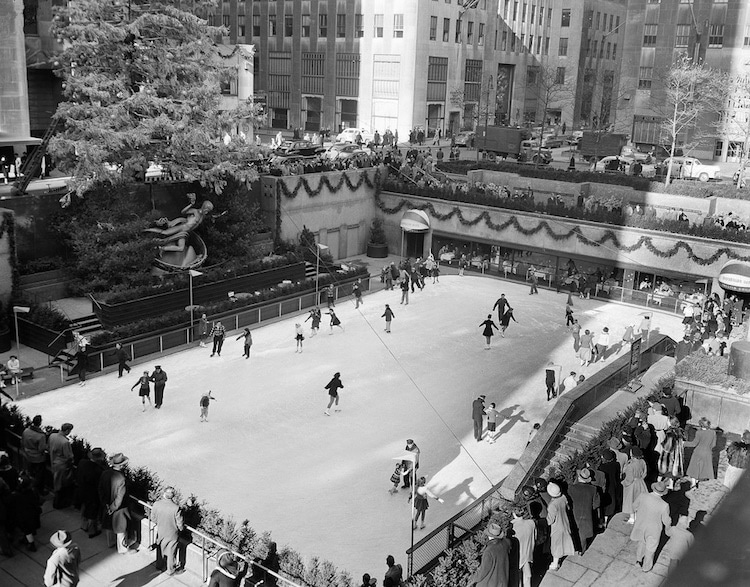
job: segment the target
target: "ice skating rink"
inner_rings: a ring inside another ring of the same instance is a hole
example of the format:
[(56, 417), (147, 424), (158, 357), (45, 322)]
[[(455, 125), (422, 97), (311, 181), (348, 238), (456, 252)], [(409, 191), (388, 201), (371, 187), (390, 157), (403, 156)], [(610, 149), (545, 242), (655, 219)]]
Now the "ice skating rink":
[[(572, 349), (572, 338), (563, 324), (567, 295), (546, 291), (531, 297), (526, 286), (471, 275), (442, 277), (440, 282), (410, 296), (409, 306), (399, 305), (400, 291), (370, 293), (357, 311), (352, 300), (340, 300), (335, 308), (346, 330), (330, 334), (325, 319), (319, 334), (311, 339), (307, 321), (303, 354), (295, 353), (295, 322), (302, 322), (307, 313), (254, 329), (251, 359), (244, 360), (242, 342), (229, 333), (221, 357), (210, 357), (210, 350), (197, 347), (134, 368), (120, 380), (115, 373), (93, 379), (83, 388), (74, 385), (18, 402), (26, 415), (43, 414), (45, 424), (58, 426), (67, 420), (75, 424), (74, 432), (111, 453), (123, 451), (133, 466), (147, 466), (186, 495), (193, 493), (239, 521), (248, 519), (257, 532), (270, 531), (279, 545), (288, 545), (304, 555), (324, 557), (359, 578), (366, 571), (379, 578), (384, 572), (387, 553), (403, 564), (410, 541), (410, 507), (405, 490), (389, 495), (391, 473), (408, 437), (413, 438), (421, 449), (420, 473), (427, 476), (429, 489), (446, 499), (444, 505), (431, 500), (426, 529), (416, 531), (416, 541), (504, 478), (522, 453), (533, 422), (542, 422), (552, 407), (545, 396), (544, 369), (549, 360), (562, 365), (564, 374), (571, 370), (590, 376), (600, 365), (581, 369)], [(643, 309), (574, 298), (574, 311), (584, 329), (609, 327), (613, 344), (619, 341), (627, 323), (639, 324)], [(496, 444), (477, 443), (472, 436), (471, 401), (483, 393), (504, 414)], [(151, 371), (158, 362), (169, 376), (162, 409), (143, 411), (136, 391), (129, 391), (143, 369)], [(506, 338), (494, 337), (491, 351), (486, 351), (480, 327), (501, 292), (507, 295), (518, 323), (511, 322)], [(325, 417), (326, 385), (336, 370), (342, 374), (341, 411)], [(678, 339), (682, 330), (679, 317), (656, 312), (652, 328)], [(199, 397), (209, 388), (215, 397), (206, 424), (199, 420)], [(384, 303), (396, 312), (391, 334), (384, 333)]]

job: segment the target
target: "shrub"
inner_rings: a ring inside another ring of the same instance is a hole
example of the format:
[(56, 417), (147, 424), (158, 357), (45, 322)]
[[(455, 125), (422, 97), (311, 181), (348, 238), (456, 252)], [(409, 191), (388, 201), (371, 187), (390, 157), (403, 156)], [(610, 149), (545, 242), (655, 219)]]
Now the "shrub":
[(383, 221), (380, 217), (375, 217), (372, 221), (370, 232), (369, 241), (372, 244), (381, 245), (387, 243), (385, 232), (383, 226)]
[(750, 382), (736, 377), (728, 373), (729, 367), (729, 356), (723, 356), (707, 355), (701, 350), (692, 353), (675, 365), (675, 374), (678, 378), (696, 381), (709, 385), (714, 385), (733, 390), (740, 395), (750, 394)]

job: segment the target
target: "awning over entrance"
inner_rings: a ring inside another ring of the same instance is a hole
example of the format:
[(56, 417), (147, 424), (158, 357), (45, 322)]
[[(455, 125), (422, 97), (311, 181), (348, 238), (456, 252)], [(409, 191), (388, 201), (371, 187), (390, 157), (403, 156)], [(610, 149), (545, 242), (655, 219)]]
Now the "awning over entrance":
[(430, 228), (430, 223), (428, 215), (424, 211), (411, 209), (405, 212), (402, 218), (400, 226), (405, 232), (427, 232)]
[(39, 138), (24, 136), (14, 135), (4, 132), (0, 132), (0, 147), (19, 145), (37, 145), (43, 141)]
[(737, 292), (744, 293), (750, 293), (750, 263), (739, 261), (730, 261), (724, 265), (719, 274), (718, 281), (723, 288)]

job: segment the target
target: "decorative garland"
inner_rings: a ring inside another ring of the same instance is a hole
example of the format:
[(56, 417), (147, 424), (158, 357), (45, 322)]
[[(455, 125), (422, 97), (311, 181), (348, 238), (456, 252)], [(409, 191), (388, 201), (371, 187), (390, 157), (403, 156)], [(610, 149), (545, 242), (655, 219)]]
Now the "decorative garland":
[(298, 176), (298, 181), (296, 185), (293, 189), (289, 189), (282, 177), (277, 182), (280, 186), (281, 191), (285, 197), (292, 199), (296, 197), (303, 187), (307, 197), (317, 197), (321, 192), (325, 186), (334, 194), (338, 193), (345, 185), (351, 191), (357, 191), (363, 184), (378, 191), (381, 181), (381, 169), (376, 167), (375, 174), (371, 180), (366, 170), (359, 174), (358, 180), (354, 183), (344, 171), (336, 184), (331, 182), (328, 175), (322, 175), (316, 188), (311, 187), (311, 183), (305, 175)]
[(497, 232), (502, 232), (511, 227), (525, 236), (530, 237), (544, 230), (546, 235), (557, 241), (562, 241), (575, 237), (580, 243), (598, 246), (602, 246), (609, 242), (616, 248), (623, 252), (631, 253), (643, 247), (659, 258), (670, 258), (676, 255), (680, 250), (684, 250), (690, 260), (702, 266), (714, 264), (725, 254), (728, 259), (742, 261), (750, 261), (750, 256), (741, 256), (729, 247), (723, 247), (716, 250), (714, 254), (709, 257), (700, 257), (694, 253), (692, 247), (686, 241), (679, 241), (673, 246), (665, 251), (658, 249), (654, 244), (651, 236), (642, 235), (633, 245), (626, 245), (621, 243), (616, 232), (610, 229), (605, 229), (603, 236), (595, 240), (585, 236), (577, 226), (561, 234), (554, 232), (546, 220), (541, 220), (534, 228), (528, 229), (521, 225), (516, 215), (511, 214), (508, 220), (499, 224), (493, 222), (489, 212), (484, 211), (471, 220), (465, 218), (460, 207), (455, 205), (447, 214), (440, 214), (431, 203), (416, 205), (403, 199), (394, 207), (387, 207), (378, 193), (375, 198), (378, 208), (384, 213), (389, 215), (398, 214), (403, 208), (425, 211), (438, 220), (445, 221), (457, 217), (460, 223), (465, 226), (475, 226), (483, 219), (487, 227)]

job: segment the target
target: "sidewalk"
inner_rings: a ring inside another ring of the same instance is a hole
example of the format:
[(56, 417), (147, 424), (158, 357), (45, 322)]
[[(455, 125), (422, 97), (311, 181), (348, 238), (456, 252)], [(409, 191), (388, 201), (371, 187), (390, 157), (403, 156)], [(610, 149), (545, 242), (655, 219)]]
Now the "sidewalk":
[(70, 532), (81, 550), (80, 587), (100, 587), (104, 586), (133, 587), (159, 586), (164, 587), (198, 587), (204, 584), (202, 578), (187, 570), (183, 573), (171, 577), (156, 570), (154, 565), (155, 554), (143, 545), (135, 555), (118, 555), (114, 548), (108, 548), (104, 534), (92, 539), (88, 538), (87, 533), (80, 529), (80, 515), (75, 509), (56, 510), (51, 507), (51, 499), (44, 503), (40, 529), (36, 536), (37, 552), (30, 552), (23, 546), (14, 549), (14, 555), (11, 559), (0, 555), (0, 584), (4, 587), (38, 587), (43, 584), (43, 578), (46, 562), (53, 549), (49, 544), (49, 538), (56, 531), (64, 529)]

